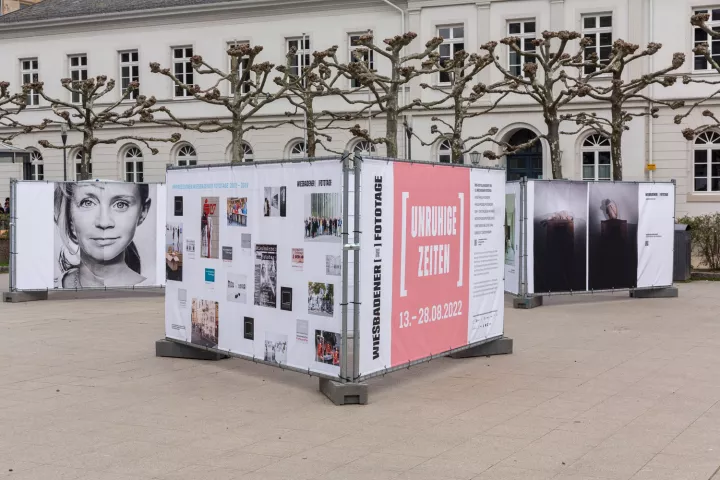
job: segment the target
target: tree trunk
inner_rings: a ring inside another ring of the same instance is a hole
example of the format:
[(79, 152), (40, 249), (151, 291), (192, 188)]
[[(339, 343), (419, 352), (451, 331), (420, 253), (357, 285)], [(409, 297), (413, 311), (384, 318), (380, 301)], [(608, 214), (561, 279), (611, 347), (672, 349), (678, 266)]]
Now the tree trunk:
[(399, 98), (399, 87), (397, 83), (399, 79), (398, 69), (399, 65), (399, 59), (394, 59), (391, 66), (392, 70), (391, 78), (392, 82), (390, 85), (388, 99), (386, 107), (386, 137), (387, 157), (392, 158), (398, 158), (398, 120)]
[(459, 103), (456, 98), (454, 109), (454, 131), (451, 139), (452, 163), (463, 163), (463, 150), (464, 148), (462, 140), (463, 116)]
[(306, 132), (306, 153), (307, 157), (311, 158), (316, 157), (316, 140), (314, 116), (314, 111), (312, 103), (312, 100), (305, 100), (307, 109), (306, 116), (305, 128)]
[(623, 176), (622, 167), (622, 138), (623, 132), (622, 105), (614, 102), (611, 105), (611, 113), (612, 129), (610, 141), (611, 141), (611, 150), (612, 178), (616, 181), (621, 181)]
[(232, 147), (231, 164), (238, 164), (244, 161), (243, 134), (242, 129), (237, 123), (237, 121), (233, 121), (232, 136)]
[(563, 179), (562, 170), (562, 153), (560, 149), (559, 139), (560, 135), (560, 121), (554, 118), (548, 119), (546, 117), (547, 133), (547, 139), (550, 149), (552, 173), (553, 179)]

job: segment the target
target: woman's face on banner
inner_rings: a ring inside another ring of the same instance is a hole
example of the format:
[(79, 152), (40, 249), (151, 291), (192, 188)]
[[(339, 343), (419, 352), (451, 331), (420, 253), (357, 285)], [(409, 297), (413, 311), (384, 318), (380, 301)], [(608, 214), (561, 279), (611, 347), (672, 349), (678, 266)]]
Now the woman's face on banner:
[(81, 250), (90, 257), (98, 261), (112, 260), (122, 254), (134, 238), (136, 228), (142, 223), (146, 216), (149, 208), (149, 202), (143, 205), (139, 190), (134, 184), (111, 184), (76, 184), (71, 202), (71, 215), (73, 227)]

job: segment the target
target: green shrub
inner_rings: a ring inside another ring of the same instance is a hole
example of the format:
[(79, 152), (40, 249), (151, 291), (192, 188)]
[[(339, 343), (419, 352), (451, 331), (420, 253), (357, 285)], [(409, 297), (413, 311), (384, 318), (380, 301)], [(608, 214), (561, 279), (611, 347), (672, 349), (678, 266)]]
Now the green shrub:
[(720, 270), (720, 213), (709, 214), (693, 217), (684, 217), (679, 220), (679, 223), (686, 224), (690, 226), (694, 253), (700, 258), (700, 264), (707, 267), (712, 270)]

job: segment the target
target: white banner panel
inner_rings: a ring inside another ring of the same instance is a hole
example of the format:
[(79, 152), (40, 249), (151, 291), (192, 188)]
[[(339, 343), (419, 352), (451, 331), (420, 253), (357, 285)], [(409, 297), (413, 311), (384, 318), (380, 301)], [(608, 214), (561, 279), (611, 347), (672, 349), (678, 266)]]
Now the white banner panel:
[(121, 182), (84, 181), (80, 182), (17, 182), (16, 187), (17, 221), (15, 226), (16, 242), (18, 249), (16, 257), (16, 289), (23, 290), (113, 288), (160, 286), (164, 284), (162, 252), (158, 239), (164, 232), (165, 200), (158, 197), (158, 192), (163, 193), (162, 186), (154, 184), (137, 184)]
[(225, 167), (168, 171), (167, 227), (165, 244), (167, 277), (166, 296), (166, 336), (201, 345), (331, 376), (339, 376), (341, 351), (342, 167), (341, 161)]
[(638, 258), (637, 287), (672, 286), (673, 274), (674, 227), (675, 185), (671, 183), (646, 183), (639, 185), (638, 198), (639, 205), (638, 244)]
[(521, 184), (517, 182), (507, 182), (505, 188), (505, 237), (504, 250), (505, 254), (504, 259), (504, 276), (505, 274), (504, 287), (505, 291), (515, 294), (519, 294), (521, 265), (520, 264), (520, 247), (521, 237), (520, 233), (521, 195)]
[(422, 359), (503, 334), (503, 307), (505, 184), (504, 172), (446, 166), (381, 161), (366, 159), (362, 168), (362, 226), (361, 251), (363, 256), (361, 278), (360, 372), (361, 376)]

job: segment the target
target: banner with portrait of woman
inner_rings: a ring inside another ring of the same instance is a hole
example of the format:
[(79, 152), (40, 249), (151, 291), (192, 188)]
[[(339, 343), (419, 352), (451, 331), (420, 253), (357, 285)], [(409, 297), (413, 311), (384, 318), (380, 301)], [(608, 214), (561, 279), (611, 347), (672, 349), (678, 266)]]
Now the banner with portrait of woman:
[(76, 182), (19, 182), (15, 183), (16, 209), (15, 233), (17, 253), (14, 266), (16, 290), (68, 290), (156, 287), (165, 285), (165, 259), (163, 254), (166, 238), (164, 185), (105, 181), (80, 181)]

